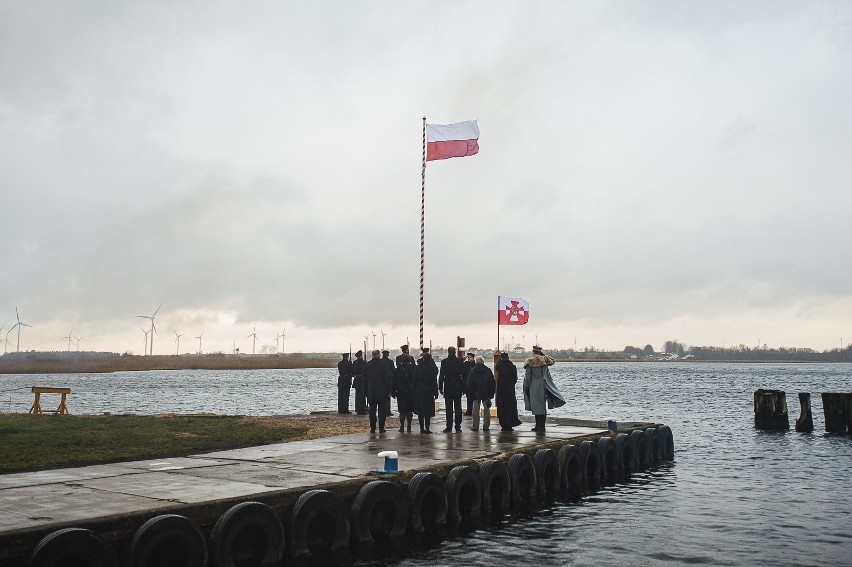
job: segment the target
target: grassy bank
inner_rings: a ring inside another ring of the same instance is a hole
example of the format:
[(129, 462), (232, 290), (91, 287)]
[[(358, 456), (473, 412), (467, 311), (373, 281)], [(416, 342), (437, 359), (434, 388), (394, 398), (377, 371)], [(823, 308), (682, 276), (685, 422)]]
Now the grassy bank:
[(307, 425), (281, 419), (268, 419), (237, 416), (138, 416), (132, 415), (110, 416), (75, 416), (6, 414), (0, 416), (0, 473), (38, 470), (131, 460), (183, 456), (196, 453), (281, 442), (304, 436), (309, 429)]
[(338, 358), (315, 358), (269, 355), (192, 355), (148, 356), (120, 355), (97, 357), (74, 357), (73, 353), (67, 356), (41, 357), (36, 353), (0, 357), (0, 374), (87, 373), (107, 373), (123, 371), (176, 370), (185, 369), (226, 370), (316, 368), (330, 368), (336, 366)]

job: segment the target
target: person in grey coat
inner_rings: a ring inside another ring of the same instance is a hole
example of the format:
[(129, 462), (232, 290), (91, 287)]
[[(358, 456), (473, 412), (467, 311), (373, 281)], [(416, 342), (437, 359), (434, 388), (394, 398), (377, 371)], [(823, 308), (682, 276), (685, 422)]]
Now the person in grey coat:
[(527, 359), (524, 364), (525, 372), (523, 387), (525, 409), (532, 412), (535, 417), (536, 425), (531, 431), (541, 432), (545, 431), (545, 422), (547, 410), (563, 406), (566, 402), (556, 387), (549, 372), (549, 367), (555, 363), (554, 359), (544, 354), (542, 348), (536, 344), (533, 348), (533, 356)]

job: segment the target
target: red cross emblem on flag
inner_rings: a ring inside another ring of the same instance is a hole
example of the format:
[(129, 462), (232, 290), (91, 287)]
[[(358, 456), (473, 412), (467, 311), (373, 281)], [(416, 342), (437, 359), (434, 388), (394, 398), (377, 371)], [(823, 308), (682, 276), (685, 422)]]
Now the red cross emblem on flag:
[(527, 323), (529, 319), (529, 304), (526, 300), (519, 298), (511, 298), (499, 296), (498, 325), (523, 325)]

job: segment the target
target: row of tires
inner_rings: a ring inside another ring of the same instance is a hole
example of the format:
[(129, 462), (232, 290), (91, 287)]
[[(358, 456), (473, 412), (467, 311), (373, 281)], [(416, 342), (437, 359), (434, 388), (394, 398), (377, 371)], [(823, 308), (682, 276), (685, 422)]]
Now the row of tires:
[(674, 450), (671, 428), (661, 426), (575, 444), (567, 444), (556, 450), (541, 448), (532, 455), (514, 454), (508, 461), (486, 460), (477, 468), (457, 465), (444, 479), (430, 472), (417, 473), (405, 487), (383, 480), (368, 482), (360, 490), (348, 508), (336, 494), (325, 490), (310, 490), (301, 495), (282, 519), (271, 507), (259, 502), (243, 502), (224, 512), (206, 536), (190, 519), (173, 513), (152, 518), (138, 528), (128, 542), (113, 545), (95, 532), (81, 527), (58, 530), (42, 539), (32, 552), (28, 565), (40, 567), (112, 567), (120, 564), (135, 567), (185, 566), (200, 567), (272, 566), (283, 563), (304, 564), (325, 557), (347, 555), (353, 547), (359, 556), (368, 557), (376, 550), (388, 548), (405, 536), (438, 535), (471, 530), (516, 512), (524, 512), (554, 500), (575, 500), (605, 484), (618, 482), (659, 461), (673, 459)]

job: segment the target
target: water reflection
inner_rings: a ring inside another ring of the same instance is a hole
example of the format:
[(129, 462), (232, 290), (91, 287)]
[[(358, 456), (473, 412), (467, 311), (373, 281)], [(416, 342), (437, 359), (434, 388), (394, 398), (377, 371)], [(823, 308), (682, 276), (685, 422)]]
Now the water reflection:
[[(824, 434), (820, 391), (852, 391), (852, 364), (686, 364), (584, 363), (555, 365), (553, 376), (569, 403), (553, 413), (560, 416), (622, 421), (645, 420), (669, 424), (674, 432), (676, 457), (672, 464), (635, 474), (628, 483), (607, 487), (575, 504), (557, 504), (527, 517), (511, 519), (491, 529), (483, 529), (397, 559), (363, 565), (435, 566), (440, 565), (679, 565), (692, 562), (719, 565), (848, 565), (852, 539), (848, 529), (852, 498), (847, 470), (852, 462), (852, 437)], [(270, 415), (336, 409), (336, 371), (332, 370), (182, 371), (96, 375), (0, 376), (0, 391), (21, 386), (28, 389), (0, 393), (0, 410), (26, 412), (32, 403), (31, 385), (71, 386), (69, 405), (72, 413), (199, 413)], [(753, 392), (760, 388), (786, 390), (792, 426), (799, 412), (797, 391), (811, 392), (816, 431), (809, 433), (756, 431), (753, 426)]]

